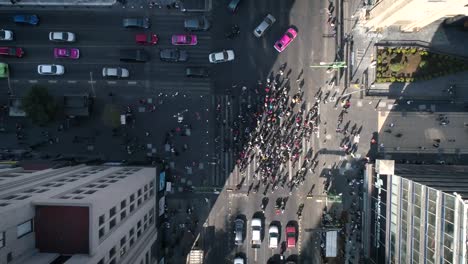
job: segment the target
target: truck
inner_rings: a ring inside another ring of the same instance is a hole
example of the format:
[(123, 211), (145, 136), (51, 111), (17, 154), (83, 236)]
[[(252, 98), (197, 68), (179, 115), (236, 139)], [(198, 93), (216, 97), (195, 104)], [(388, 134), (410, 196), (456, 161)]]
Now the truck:
[(252, 233), (252, 241), (251, 241), (253, 249), (254, 248), (259, 248), (261, 244), (261, 236), (262, 224), (260, 219), (256, 218), (254, 218), (251, 223)]

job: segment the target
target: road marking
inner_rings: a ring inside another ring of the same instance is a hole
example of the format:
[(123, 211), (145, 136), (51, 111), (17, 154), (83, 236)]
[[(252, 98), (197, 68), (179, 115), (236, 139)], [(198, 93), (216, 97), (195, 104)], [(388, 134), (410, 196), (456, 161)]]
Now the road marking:
[(90, 84), (95, 84), (97, 82), (95, 81), (87, 81), (89, 85)]
[(38, 83), (38, 80), (29, 80), (29, 83)]
[(137, 83), (137, 81), (128, 81), (128, 85), (136, 85)]
[(118, 82), (114, 81), (107, 81), (108, 84), (116, 84)]
[(77, 81), (75, 80), (68, 80), (67, 83), (77, 83)]
[(254, 251), (254, 261), (257, 262), (257, 248), (255, 248)]
[(48, 83), (57, 83), (57, 80), (48, 80)]
[(12, 82), (17, 83), (20, 81), (18, 80), (12, 80)]

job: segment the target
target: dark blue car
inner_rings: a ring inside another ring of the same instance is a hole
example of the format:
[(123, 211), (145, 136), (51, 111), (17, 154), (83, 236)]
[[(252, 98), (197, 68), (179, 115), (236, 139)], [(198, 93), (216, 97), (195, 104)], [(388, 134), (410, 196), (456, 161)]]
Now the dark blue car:
[(14, 16), (14, 22), (17, 23), (28, 24), (32, 25), (36, 25), (39, 23), (39, 19), (37, 15), (32, 15), (20, 14)]

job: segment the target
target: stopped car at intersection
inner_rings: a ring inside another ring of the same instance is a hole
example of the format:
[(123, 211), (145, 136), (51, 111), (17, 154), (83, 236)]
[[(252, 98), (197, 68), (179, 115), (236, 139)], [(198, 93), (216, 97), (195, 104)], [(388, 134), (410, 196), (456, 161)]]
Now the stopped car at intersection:
[(9, 41), (13, 40), (14, 36), (12, 31), (11, 30), (7, 30), (1, 29), (0, 32), (0, 40), (3, 41)]
[(270, 14), (268, 14), (263, 20), (255, 29), (253, 32), (253, 33), (256, 37), (260, 37), (263, 36), (263, 35), (268, 28), (269, 28), (275, 23), (276, 19)]
[(123, 78), (127, 78), (129, 77), (129, 73), (128, 69), (120, 67), (104, 67), (102, 70), (102, 76), (105, 77), (110, 77)]
[(65, 69), (63, 65), (47, 64), (41, 64), (43, 65), (38, 65), (38, 66), (37, 70), (40, 75), (63, 75), (65, 71)]
[(123, 19), (123, 27), (128, 28), (141, 28), (146, 29), (150, 28), (150, 19), (147, 17), (136, 17), (132, 18), (127, 18)]
[(244, 240), (244, 229), (245, 223), (243, 219), (239, 218), (237, 218), (234, 223), (235, 245), (242, 245)]
[(24, 51), (22, 48), (18, 47), (0, 47), (0, 55), (2, 56), (15, 57), (19, 58), (23, 57), (24, 53)]
[(286, 238), (287, 248), (292, 248), (296, 247), (296, 227), (294, 226), (287, 226), (286, 229)]
[(192, 34), (175, 34), (177, 35), (172, 35), (171, 39), (171, 43), (174, 45), (196, 45), (197, 43), (197, 36)]
[(210, 27), (211, 25), (207, 18), (204, 16), (197, 16), (199, 17), (194, 17), (185, 19), (184, 24), (184, 26), (185, 30), (190, 31), (207, 31)]
[(160, 58), (162, 61), (171, 62), (184, 62), (188, 60), (188, 55), (187, 51), (176, 49), (162, 49), (160, 52)]
[(281, 52), (285, 50), (297, 36), (297, 31), (293, 28), (289, 28), (285, 33), (279, 40), (275, 42), (274, 47), (278, 52)]
[(158, 38), (156, 34), (152, 33), (142, 33), (136, 35), (136, 42), (137, 44), (146, 45), (153, 45), (157, 44), (158, 40)]
[(49, 39), (50, 41), (63, 42), (75, 42), (76, 38), (75, 34), (71, 32), (50, 32), (49, 35)]
[(150, 56), (148, 52), (146, 50), (142, 49), (121, 49), (120, 52), (120, 59), (121, 61), (130, 62), (146, 62), (150, 60)]
[(232, 50), (224, 50), (220, 52), (215, 52), (210, 54), (209, 57), (209, 61), (212, 63), (220, 63), (234, 60), (235, 56), (234, 51)]
[(39, 21), (39, 17), (37, 15), (31, 14), (18, 14), (13, 17), (13, 21), (16, 23), (20, 24), (33, 25), (38, 25)]
[(269, 228), (269, 248), (275, 249), (278, 247), (279, 239), (279, 228), (275, 225), (272, 224)]
[(73, 59), (77, 59), (81, 56), (80, 55), (79, 49), (75, 48), (54, 48), (54, 57), (57, 58), (64, 58)]

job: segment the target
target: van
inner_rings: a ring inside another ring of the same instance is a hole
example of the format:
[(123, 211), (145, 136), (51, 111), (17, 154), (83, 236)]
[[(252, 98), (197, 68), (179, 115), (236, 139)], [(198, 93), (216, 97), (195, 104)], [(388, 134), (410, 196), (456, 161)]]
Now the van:
[(128, 28), (141, 28), (148, 29), (150, 26), (150, 22), (149, 18), (145, 17), (140, 17), (142, 18), (127, 18), (123, 19), (123, 27)]
[(198, 17), (194, 17), (186, 19), (185, 18), (184, 25), (185, 30), (190, 31), (207, 31), (210, 27), (210, 23), (206, 17), (204, 16), (200, 16)]

